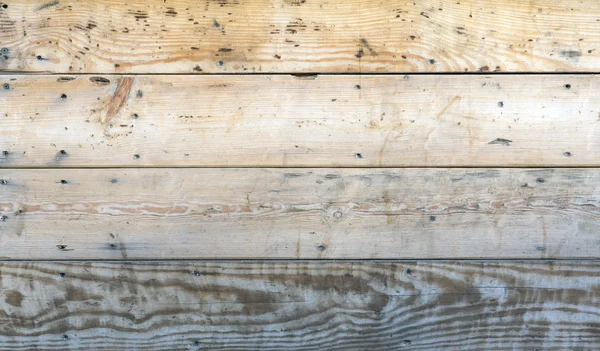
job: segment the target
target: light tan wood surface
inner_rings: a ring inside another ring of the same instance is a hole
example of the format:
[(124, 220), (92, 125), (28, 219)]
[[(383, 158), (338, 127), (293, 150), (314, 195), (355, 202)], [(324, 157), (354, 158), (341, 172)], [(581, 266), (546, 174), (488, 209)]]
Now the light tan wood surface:
[(1, 263), (0, 302), (2, 333), (0, 350), (182, 350), (546, 350), (594, 350), (600, 347), (598, 297), (600, 272), (597, 264), (589, 262), (425, 262), (414, 263), (384, 262), (221, 262), (157, 262), (144, 263), (36, 262)]
[(217, 0), (197, 1), (171, 0), (93, 1), (63, 0), (57, 1), (34, 0), (30, 1), (5, 1), (0, 9), (0, 41), (4, 49), (0, 57), (0, 69), (8, 71), (94, 73), (224, 73), (320, 72), (597, 72), (600, 67), (600, 4), (594, 0), (541, 0), (523, 1), (509, 0), (487, 1), (480, 0), (396, 1), (366, 0), (330, 1), (320, 0)]
[(305, 258), (336, 259), (345, 258), (428, 259), (451, 258), (599, 258), (600, 174), (595, 169), (252, 169), (92, 169), (0, 170), (1, 254), (4, 259), (149, 259)]
[(369, 167), (411, 166), (600, 166), (600, 79), (595, 75), (411, 76), (386, 75), (372, 76), (326, 75), (303, 77), (269, 75), (263, 76), (48, 76), (12, 75), (1, 78), (8, 88), (0, 91), (2, 126), (0, 130), (0, 167), (225, 166), (305, 166), (312, 167), (335, 166)]

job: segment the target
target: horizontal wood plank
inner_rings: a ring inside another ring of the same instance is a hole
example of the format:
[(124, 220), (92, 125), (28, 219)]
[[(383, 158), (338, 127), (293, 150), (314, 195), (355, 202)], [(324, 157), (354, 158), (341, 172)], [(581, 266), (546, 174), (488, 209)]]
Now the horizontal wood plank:
[(96, 259), (255, 258), (424, 258), (600, 258), (600, 172), (596, 169), (233, 169), (200, 169), (93, 169), (0, 170), (0, 240), (1, 255), (6, 259)]
[(298, 167), (349, 166), (353, 167), (450, 166), (600, 166), (600, 78), (594, 75), (438, 76), (269, 76), (30, 76), (17, 75), (2, 77), (6, 89), (1, 89), (0, 167), (215, 166), (289, 166)]
[(104, 263), (77, 262), (65, 263), (4, 262), (0, 266), (2, 277), (0, 281), (0, 350), (339, 350), (594, 350), (600, 348), (600, 312), (599, 307), (600, 269), (595, 263), (535, 262), (347, 262), (343, 263), (301, 262), (245, 262), (211, 263), (202, 262)]
[(0, 9), (1, 70), (29, 72), (115, 73), (292, 72), (525, 72), (567, 72), (598, 71), (600, 67), (600, 4), (594, 0), (543, 0), (521, 1), (509, 0), (487, 1), (480, 0), (396, 1), (366, 0), (331, 1), (319, 0), (209, 0), (205, 1), (173, 0), (134, 0), (130, 1), (96, 0), (25, 1), (4, 1)]

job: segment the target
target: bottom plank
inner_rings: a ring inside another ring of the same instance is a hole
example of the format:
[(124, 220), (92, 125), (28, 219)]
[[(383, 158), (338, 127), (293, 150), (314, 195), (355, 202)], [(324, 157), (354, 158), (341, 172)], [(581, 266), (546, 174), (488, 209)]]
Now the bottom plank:
[(600, 282), (600, 266), (591, 262), (445, 262), (433, 261), (416, 263), (394, 262), (215, 262), (137, 262), (5, 262), (0, 265), (0, 350), (321, 350), (588, 350), (600, 348), (600, 307), (598, 299)]

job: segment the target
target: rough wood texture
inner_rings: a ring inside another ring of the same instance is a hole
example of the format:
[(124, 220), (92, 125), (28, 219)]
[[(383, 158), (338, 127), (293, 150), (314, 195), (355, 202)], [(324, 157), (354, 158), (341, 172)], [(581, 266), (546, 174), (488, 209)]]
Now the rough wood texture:
[(29, 1), (6, 1), (0, 9), (0, 41), (4, 48), (0, 57), (0, 69), (16, 71), (111, 73), (181, 72), (185, 73), (224, 72), (418, 72), (559, 71), (597, 71), (600, 67), (600, 5), (596, 0), (543, 0), (521, 1), (509, 0), (487, 1), (482, 0), (394, 1), (366, 0), (329, 1), (321, 0), (134, 0), (130, 1), (96, 0), (33, 0)]
[(592, 75), (543, 76), (539, 75), (505, 76), (326, 76), (310, 77), (274, 76), (16, 76), (2, 77), (8, 88), (0, 90), (0, 104), (3, 108), (0, 132), (0, 167), (202, 166), (351, 166), (356, 167), (401, 166), (600, 166), (600, 78)]
[(0, 350), (341, 350), (595, 350), (600, 348), (600, 313), (599, 309), (600, 269), (593, 263), (474, 262), (400, 263), (367, 262), (325, 263), (242, 262), (230, 263), (171, 262), (137, 263), (2, 263), (0, 287)]
[(0, 170), (1, 255), (7, 259), (283, 258), (600, 258), (600, 172), (596, 169), (232, 169), (49, 169), (45, 170)]

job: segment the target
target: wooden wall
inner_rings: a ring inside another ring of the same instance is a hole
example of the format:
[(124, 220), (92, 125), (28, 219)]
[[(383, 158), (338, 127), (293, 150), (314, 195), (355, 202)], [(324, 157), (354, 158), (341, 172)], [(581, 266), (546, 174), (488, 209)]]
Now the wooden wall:
[(452, 0), (346, 0), (129, 0), (0, 0), (0, 350), (600, 350), (600, 77), (600, 3), (592, 0)]

